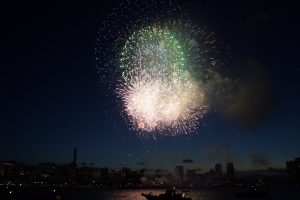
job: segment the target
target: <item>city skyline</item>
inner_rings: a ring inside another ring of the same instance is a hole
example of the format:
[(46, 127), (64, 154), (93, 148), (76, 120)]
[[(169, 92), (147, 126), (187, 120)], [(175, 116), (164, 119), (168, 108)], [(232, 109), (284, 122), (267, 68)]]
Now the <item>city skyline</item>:
[[(194, 170), (198, 171), (202, 173), (206, 173), (212, 170), (215, 170), (217, 174), (222, 174), (222, 173), (226, 174), (231, 173), (234, 171), (241, 172), (261, 171), (274, 170), (287, 170), (287, 163), (292, 162), (288, 160), (281, 164), (281, 167), (277, 167), (271, 164), (271, 162), (261, 155), (254, 154), (250, 155), (249, 167), (243, 168), (239, 168), (233, 167), (234, 163), (227, 161), (216, 161), (216, 163), (209, 166), (208, 163), (198, 163), (191, 159), (186, 159), (177, 162), (173, 162), (174, 166), (162, 167), (151, 166), (145, 162), (139, 162), (132, 164), (127, 165), (123, 164), (113, 166), (108, 163), (103, 163), (102, 165), (96, 164), (92, 161), (80, 160), (78, 163), (77, 152), (76, 146), (73, 150), (72, 159), (68, 159), (63, 162), (47, 161), (37, 162), (35, 163), (31, 162), (27, 162), (9, 159), (4, 159), (0, 160), (2, 162), (14, 162), (30, 166), (47, 164), (51, 164), (61, 166), (69, 166), (75, 168), (86, 167), (105, 168), (107, 167), (112, 170), (117, 169), (123, 168), (127, 168), (135, 170), (139, 170), (144, 169), (148, 171), (156, 172), (158, 170), (164, 172), (172, 172), (174, 167), (179, 166), (183, 167), (187, 170)], [(222, 172), (222, 167), (226, 167), (226, 171)], [(255, 162), (259, 163), (253, 168), (254, 163)], [(230, 168), (231, 172), (228, 172), (228, 168)], [(258, 164), (262, 162), (264, 164)]]
[(286, 160), (292, 160), (300, 155), (300, 125), (299, 120), (300, 110), (298, 48), (299, 34), (298, 21), (291, 5), (283, 5), (268, 1), (260, 2), (246, 2), (196, 1), (190, 0), (186, 2), (177, 2), (196, 24), (204, 25), (216, 34), (217, 39), (228, 54), (220, 70), (227, 76), (236, 78), (238, 91), (230, 113), (224, 111), (223, 107), (212, 111), (199, 121), (199, 125), (195, 133), (175, 136), (163, 136), (153, 139), (139, 137), (120, 113), (121, 107), (107, 88), (99, 79), (99, 75), (95, 65), (95, 45), (99, 27), (119, 1), (109, 1), (94, 3), (75, 4), (72, 8), (67, 5), (57, 5), (36, 8), (30, 5), (23, 7), (7, 6), (1, 17), (8, 20), (3, 22), (4, 30), (1, 34), (1, 56), (1, 90), (1, 123), (0, 160), (14, 160), (31, 164), (41, 163), (46, 161), (63, 164), (72, 161), (73, 149), (77, 148), (77, 163), (92, 162), (97, 166), (162, 169), (171, 169), (175, 166), (183, 165), (187, 168), (200, 168), (204, 171), (211, 169), (216, 163), (220, 163), (225, 167), (228, 162), (234, 163), (235, 169), (243, 170), (275, 168), (286, 169)]

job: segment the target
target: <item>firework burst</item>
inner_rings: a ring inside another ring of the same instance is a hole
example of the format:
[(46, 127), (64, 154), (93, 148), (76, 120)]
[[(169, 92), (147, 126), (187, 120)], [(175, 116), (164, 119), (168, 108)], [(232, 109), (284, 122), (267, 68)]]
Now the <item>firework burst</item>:
[(103, 25), (99, 32), (99, 37), (97, 41), (96, 58), (100, 76), (104, 82), (108, 84), (110, 89), (115, 91), (123, 106), (123, 112), (136, 132), (143, 135), (174, 135), (191, 133), (197, 128), (199, 121), (208, 110), (209, 104), (205, 97), (205, 86), (218, 63), (214, 56), (215, 50), (215, 41), (213, 35), (194, 25), (181, 13), (180, 9), (172, 4), (143, 3), (127, 2), (120, 5), (120, 9), (115, 9), (113, 13)]

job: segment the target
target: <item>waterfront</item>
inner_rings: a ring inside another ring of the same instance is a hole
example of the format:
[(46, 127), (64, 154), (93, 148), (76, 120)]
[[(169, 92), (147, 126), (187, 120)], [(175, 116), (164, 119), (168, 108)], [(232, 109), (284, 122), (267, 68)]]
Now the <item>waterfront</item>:
[[(19, 188), (15, 188), (14, 190), (8, 190), (5, 188), (2, 189), (0, 199), (13, 199), (20, 200), (35, 199), (58, 200), (146, 200), (140, 193), (147, 193), (152, 192), (152, 194), (156, 194), (163, 193), (165, 190), (157, 189), (113, 189), (91, 188), (86, 187), (76, 188), (36, 188), (23, 187)], [(237, 193), (244, 190), (241, 188), (235, 187), (233, 188), (206, 189), (200, 190), (190, 190), (189, 195), (194, 200), (219, 200), (242, 199), (248, 199), (235, 197)], [(283, 199), (300, 199), (300, 190), (299, 186), (281, 186), (279, 187), (270, 187), (265, 189), (270, 194), (265, 198), (261, 199), (272, 199), (276, 200)]]

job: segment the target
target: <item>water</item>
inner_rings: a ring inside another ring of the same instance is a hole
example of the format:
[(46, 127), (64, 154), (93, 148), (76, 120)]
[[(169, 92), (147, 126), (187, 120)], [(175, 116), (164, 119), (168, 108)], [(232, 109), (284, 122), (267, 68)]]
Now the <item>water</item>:
[[(152, 192), (152, 194), (156, 194), (163, 193), (165, 190), (128, 189), (110, 189), (88, 188), (75, 188), (77, 189), (64, 188), (16, 188), (18, 189), (1, 191), (0, 195), (0, 199), (8, 199), (25, 200), (29, 199), (36, 200), (34, 199), (49, 200), (147, 200), (140, 193), (146, 193)], [(221, 200), (244, 199), (248, 198), (239, 198), (235, 196), (242, 189), (236, 188), (229, 188), (225, 189), (203, 190), (191, 190), (188, 195), (194, 200)], [(267, 189), (269, 193), (268, 197), (261, 199), (272, 199), (276, 200), (283, 199), (300, 199), (300, 192), (299, 187), (275, 187)], [(12, 191), (10, 195), (9, 191)]]

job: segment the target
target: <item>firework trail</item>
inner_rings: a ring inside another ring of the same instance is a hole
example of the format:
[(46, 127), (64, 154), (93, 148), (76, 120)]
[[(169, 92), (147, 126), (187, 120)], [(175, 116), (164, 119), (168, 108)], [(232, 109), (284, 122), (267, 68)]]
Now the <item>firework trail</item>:
[(115, 93), (122, 104), (123, 112), (128, 120), (131, 127), (140, 135), (170, 135), (185, 134), (194, 132), (198, 125), (199, 119), (203, 117), (208, 110), (209, 104), (205, 97), (206, 91), (206, 85), (219, 62), (215, 57), (215, 41), (212, 33), (208, 33), (203, 29), (192, 24), (176, 5), (169, 3), (164, 4), (153, 1), (148, 3), (134, 2), (125, 2), (115, 9), (105, 22), (99, 31), (96, 52), (96, 59), (100, 77)]

